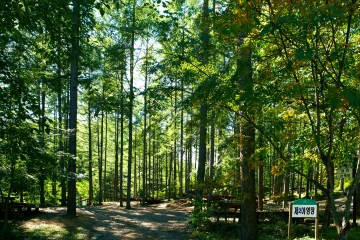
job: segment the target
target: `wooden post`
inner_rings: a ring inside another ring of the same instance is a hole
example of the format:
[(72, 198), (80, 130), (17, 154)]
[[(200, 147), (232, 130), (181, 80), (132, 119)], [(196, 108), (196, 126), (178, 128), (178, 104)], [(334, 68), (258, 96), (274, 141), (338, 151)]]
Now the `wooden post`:
[(292, 203), (291, 201), (289, 208), (289, 215), (288, 230), (288, 239), (291, 240), (291, 232), (292, 216)]
[(319, 229), (318, 231), (319, 227), (318, 229), (319, 221), (319, 203), (317, 203), (317, 213), (315, 221), (315, 240), (318, 240), (319, 236)]

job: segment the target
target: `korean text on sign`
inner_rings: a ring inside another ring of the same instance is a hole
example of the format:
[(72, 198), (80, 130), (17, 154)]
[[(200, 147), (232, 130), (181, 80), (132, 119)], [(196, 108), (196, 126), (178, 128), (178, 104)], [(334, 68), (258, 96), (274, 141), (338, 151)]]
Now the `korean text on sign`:
[(317, 210), (316, 206), (310, 205), (293, 205), (292, 210), (292, 217), (316, 217), (317, 215)]

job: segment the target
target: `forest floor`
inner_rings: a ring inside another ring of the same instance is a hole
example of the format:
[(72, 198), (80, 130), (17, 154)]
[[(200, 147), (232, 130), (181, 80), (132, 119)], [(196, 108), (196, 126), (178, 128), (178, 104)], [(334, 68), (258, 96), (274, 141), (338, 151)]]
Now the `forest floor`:
[(132, 208), (128, 210), (123, 207), (119, 207), (119, 202), (106, 202), (100, 206), (81, 207), (77, 209), (78, 218), (72, 219), (66, 218), (66, 208), (58, 207), (51, 207), (42, 209), (38, 215), (24, 221), (18, 222), (19, 230), (23, 233), (21, 238), (26, 239), (37, 239), (41, 240), (50, 239), (92, 239), (96, 240), (135, 239), (139, 240), (166, 239), (176, 240), (185, 239), (190, 239), (190, 232), (186, 223), (191, 209), (190, 205), (184, 202), (167, 202), (154, 205), (142, 206), (138, 203), (133, 202)]
[[(238, 239), (239, 229), (238, 223), (233, 224), (231, 218), (229, 222), (222, 221), (218, 222), (215, 219), (204, 228), (204, 232), (197, 232), (188, 224), (189, 216), (192, 210), (192, 205), (190, 201), (182, 200), (165, 202), (158, 204), (142, 206), (137, 202), (132, 202), (132, 208), (128, 210), (123, 207), (120, 207), (118, 202), (106, 202), (99, 206), (81, 207), (77, 208), (77, 213), (78, 217), (74, 219), (66, 218), (66, 207), (55, 207), (41, 208), (39, 213), (33, 212), (30, 216), (18, 217), (13, 226), (13, 234), (7, 239), (26, 240), (81, 240), (85, 239), (96, 240), (135, 239), (139, 240), (168, 239), (172, 240), (195, 239), (210, 239), (209, 234), (215, 237), (211, 239)], [(265, 239), (287, 239), (287, 225), (288, 217), (283, 219), (275, 216), (273, 221), (266, 221), (259, 224), (259, 235)], [(313, 235), (314, 228), (314, 224), (307, 225), (299, 224), (294, 227), (294, 234), (298, 236), (304, 236)], [(264, 209), (268, 211), (280, 211), (286, 213), (288, 212), (288, 208), (270, 201), (264, 205)], [(332, 231), (320, 232), (321, 239), (336, 239), (336, 231), (333, 227)], [(337, 205), (339, 209), (343, 209), (344, 197), (337, 200)], [(353, 239), (359, 239), (360, 228), (356, 228), (351, 233), (357, 237)], [(324, 209), (324, 201), (319, 201), (320, 208)]]

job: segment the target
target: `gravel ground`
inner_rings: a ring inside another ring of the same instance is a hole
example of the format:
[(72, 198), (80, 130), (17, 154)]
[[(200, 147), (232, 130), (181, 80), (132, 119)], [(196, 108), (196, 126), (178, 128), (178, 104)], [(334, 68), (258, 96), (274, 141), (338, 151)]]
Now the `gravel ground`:
[(42, 209), (42, 213), (24, 222), (19, 226), (28, 231), (36, 231), (36, 228), (57, 227), (64, 229), (69, 232), (79, 231), (84, 233), (82, 236), (78, 234), (76, 239), (109, 240), (121, 239), (152, 240), (166, 239), (177, 240), (183, 240), (190, 239), (190, 233), (186, 221), (192, 208), (185, 203), (178, 203), (170, 202), (147, 206), (141, 206), (135, 203), (132, 205), (132, 209), (128, 210), (122, 207), (119, 207), (119, 203), (111, 202), (107, 202), (100, 206), (83, 207), (77, 209), (78, 217), (74, 219), (66, 219), (66, 208), (50, 208)]

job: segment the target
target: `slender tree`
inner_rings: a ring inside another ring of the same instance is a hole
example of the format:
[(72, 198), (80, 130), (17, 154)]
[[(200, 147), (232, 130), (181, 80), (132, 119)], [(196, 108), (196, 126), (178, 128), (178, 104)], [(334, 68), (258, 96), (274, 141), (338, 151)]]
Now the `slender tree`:
[(136, 16), (136, 0), (132, 0), (132, 14), (131, 18), (132, 22), (131, 29), (131, 36), (130, 59), (130, 67), (129, 98), (129, 111), (128, 116), (129, 124), (128, 151), (128, 164), (127, 187), (127, 195), (126, 208), (129, 209), (131, 208), (131, 202), (130, 204), (131, 198), (131, 175), (132, 171), (131, 166), (132, 166), (133, 132), (133, 114), (134, 92), (134, 58), (135, 38)]
[[(91, 97), (89, 96), (88, 101), (88, 165), (89, 185), (89, 200), (88, 198), (89, 203), (92, 203), (93, 201), (93, 159), (92, 161), (93, 151), (92, 132), (92, 122), (91, 107), (92, 103), (91, 101)], [(91, 84), (90, 82), (89, 89), (89, 95), (90, 95), (91, 91)]]
[[(198, 165), (197, 180), (198, 189), (196, 195), (196, 201), (200, 202), (202, 201), (205, 177), (206, 152), (207, 152), (206, 148), (207, 128), (207, 118), (208, 106), (205, 98), (200, 106), (200, 118), (199, 153)], [(209, 25), (208, 27), (209, 19), (209, 0), (204, 0), (202, 8), (202, 30), (201, 37), (203, 50), (202, 54), (201, 59), (204, 65), (208, 63), (208, 50), (210, 38), (209, 31)], [(195, 212), (200, 210), (201, 206), (196, 206)]]
[(77, 96), (78, 74), (79, 54), (79, 47), (80, 15), (80, 0), (73, 0), (72, 3), (73, 10), (72, 21), (72, 29), (71, 36), (72, 40), (71, 59), (71, 67), (70, 90), (70, 109), (69, 128), (71, 131), (69, 138), (69, 151), (68, 174), (68, 192), (67, 211), (67, 215), (72, 218), (76, 217), (76, 151), (76, 147), (77, 113)]

